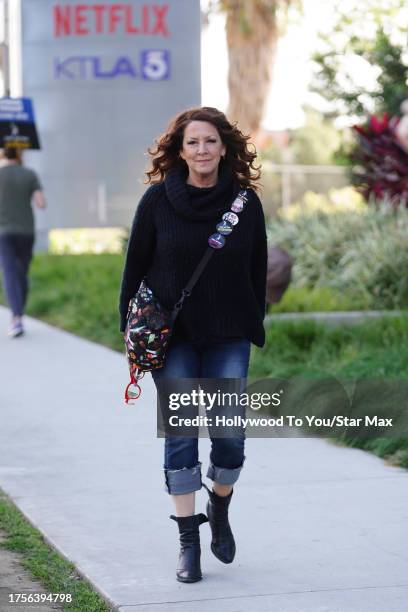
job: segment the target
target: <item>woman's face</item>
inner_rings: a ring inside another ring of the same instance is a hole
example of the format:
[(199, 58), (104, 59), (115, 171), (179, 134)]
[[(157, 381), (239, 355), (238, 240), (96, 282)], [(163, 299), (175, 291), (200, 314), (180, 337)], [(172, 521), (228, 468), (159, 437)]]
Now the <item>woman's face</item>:
[(218, 166), (222, 155), (225, 155), (226, 149), (215, 126), (208, 122), (194, 120), (189, 123), (185, 129), (183, 137), (182, 149), (180, 151), (180, 156), (188, 165), (190, 179), (206, 180), (213, 179), (216, 183), (218, 174)]

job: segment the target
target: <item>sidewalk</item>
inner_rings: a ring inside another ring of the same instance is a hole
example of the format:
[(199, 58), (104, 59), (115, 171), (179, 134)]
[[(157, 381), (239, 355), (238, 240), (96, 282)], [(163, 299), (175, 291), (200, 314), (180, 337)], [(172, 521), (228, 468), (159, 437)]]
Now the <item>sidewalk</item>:
[(377, 320), (391, 317), (392, 318), (403, 316), (407, 311), (396, 310), (388, 311), (385, 310), (381, 311), (356, 311), (312, 312), (282, 313), (276, 313), (267, 315), (265, 319), (266, 324), (278, 321), (298, 322), (299, 321), (314, 321), (318, 324), (325, 324), (331, 327), (348, 325), (349, 326), (362, 324), (370, 320)]
[[(29, 519), (63, 555), (69, 559), (120, 612), (219, 612), (390, 612), (406, 612), (408, 597), (408, 471), (388, 466), (382, 460), (360, 450), (341, 448), (317, 439), (248, 439), (247, 460), (231, 506), (231, 521), (237, 541), (237, 557), (231, 566), (221, 564), (209, 551), (209, 525), (201, 526), (203, 580), (195, 584), (180, 584), (174, 579), (178, 552), (178, 526), (167, 517), (174, 511), (162, 483), (162, 440), (155, 438), (155, 386), (148, 375), (143, 382), (142, 398), (135, 406), (125, 406), (122, 399), (128, 373), (124, 356), (31, 319), (26, 320), (27, 336), (12, 341), (3, 335), (8, 323), (8, 312), (0, 306), (0, 485)], [(204, 474), (207, 467), (209, 440), (199, 440)], [(197, 512), (204, 511), (206, 496), (205, 489), (197, 494)]]

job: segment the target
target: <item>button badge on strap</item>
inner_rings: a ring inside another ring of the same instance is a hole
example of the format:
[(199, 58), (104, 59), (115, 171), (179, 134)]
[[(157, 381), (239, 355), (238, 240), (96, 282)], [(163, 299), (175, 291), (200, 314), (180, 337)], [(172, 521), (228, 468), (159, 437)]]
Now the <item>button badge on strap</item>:
[(223, 214), (222, 219), (227, 222), (234, 226), (238, 223), (239, 220), (238, 215), (232, 212), (227, 212)]
[(230, 234), (231, 233), (233, 228), (231, 224), (226, 221), (222, 221), (217, 224), (216, 228), (219, 233), (225, 236)]
[(231, 206), (232, 212), (230, 211), (223, 214), (222, 219), (216, 226), (217, 233), (212, 234), (209, 238), (208, 241), (209, 246), (215, 249), (219, 249), (223, 247), (226, 241), (225, 236), (228, 236), (232, 231), (234, 226), (239, 222), (239, 216), (235, 213), (241, 213), (248, 199), (247, 192), (245, 189), (244, 191), (240, 191)]
[(223, 247), (225, 244), (225, 237), (219, 233), (214, 233), (209, 237), (208, 242), (209, 246), (215, 249), (219, 249)]
[(242, 197), (238, 196), (234, 201), (231, 206), (231, 210), (236, 213), (240, 213), (243, 209), (245, 201), (246, 200)]

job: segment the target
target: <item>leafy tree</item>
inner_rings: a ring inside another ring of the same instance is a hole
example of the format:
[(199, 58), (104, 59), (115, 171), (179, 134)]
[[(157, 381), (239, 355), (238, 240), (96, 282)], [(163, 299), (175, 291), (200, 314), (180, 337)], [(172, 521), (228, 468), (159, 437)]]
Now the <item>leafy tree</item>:
[[(313, 87), (330, 105), (329, 115), (347, 115), (356, 122), (361, 119), (366, 120), (368, 114), (388, 112), (391, 116), (399, 113), (400, 104), (408, 94), (408, 58), (406, 50), (406, 44), (408, 29), (407, 9), (405, 0), (366, 0), (362, 2), (347, 0), (332, 0), (337, 17), (331, 30), (321, 35), (321, 49), (313, 56), (318, 69)], [(362, 73), (371, 75), (372, 85), (368, 87), (362, 80)]]

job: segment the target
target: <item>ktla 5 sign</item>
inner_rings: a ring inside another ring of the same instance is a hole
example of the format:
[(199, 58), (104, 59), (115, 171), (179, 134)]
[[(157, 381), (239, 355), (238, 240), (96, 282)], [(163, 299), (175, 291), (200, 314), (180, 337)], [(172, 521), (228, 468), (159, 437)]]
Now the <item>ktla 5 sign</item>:
[[(116, 35), (121, 38), (125, 36), (155, 36), (168, 38), (170, 34), (167, 19), (170, 5), (144, 4), (137, 7), (129, 3), (97, 4), (57, 5), (53, 7), (53, 33), (55, 38), (80, 36), (82, 41), (87, 36), (105, 36)], [(54, 58), (54, 80), (103, 80), (119, 78), (141, 79), (151, 81), (158, 81), (168, 79), (170, 75), (170, 52), (166, 49), (148, 49), (140, 51), (137, 57), (124, 55), (114, 58), (86, 53), (75, 54), (69, 57)]]
[(126, 56), (124, 56), (111, 60), (95, 56), (74, 56), (63, 60), (55, 59), (54, 66), (54, 75), (55, 79), (81, 80), (98, 79), (112, 79), (117, 77), (124, 76), (134, 79), (141, 79), (153, 81), (168, 79), (170, 74), (170, 67), (169, 52), (162, 50), (146, 50), (141, 52), (138, 62)]

